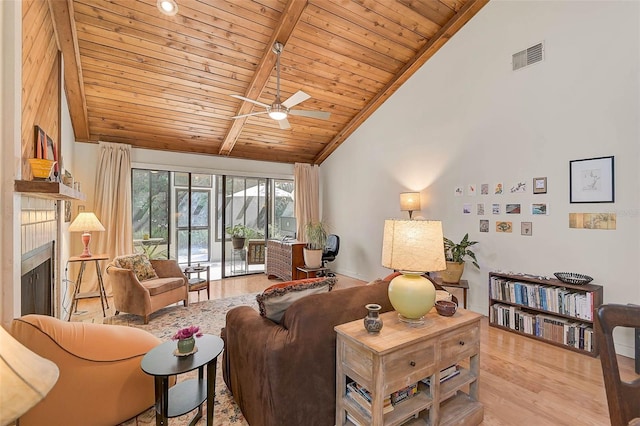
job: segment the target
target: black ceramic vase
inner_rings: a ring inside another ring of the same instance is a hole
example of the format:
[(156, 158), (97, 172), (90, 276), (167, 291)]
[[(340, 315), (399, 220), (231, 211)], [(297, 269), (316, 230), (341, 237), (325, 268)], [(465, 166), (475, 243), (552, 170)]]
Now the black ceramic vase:
[(370, 333), (379, 333), (383, 326), (383, 322), (379, 315), (381, 308), (381, 306), (377, 304), (368, 304), (364, 306), (367, 308), (368, 312), (367, 316), (364, 319), (364, 328)]

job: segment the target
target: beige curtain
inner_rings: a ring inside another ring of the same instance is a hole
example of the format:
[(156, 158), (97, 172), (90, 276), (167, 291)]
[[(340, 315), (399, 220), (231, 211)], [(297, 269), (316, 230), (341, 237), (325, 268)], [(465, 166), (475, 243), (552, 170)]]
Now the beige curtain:
[[(131, 145), (99, 142), (99, 160), (97, 172), (95, 191), (95, 213), (105, 228), (105, 232), (99, 233), (94, 253), (107, 253), (112, 260), (115, 256), (133, 253), (131, 185)], [(103, 271), (107, 294), (111, 293), (110, 283)]]
[(305, 240), (304, 230), (307, 223), (320, 220), (319, 197), (319, 166), (302, 163), (294, 163), (295, 215), (297, 223), (297, 239), (301, 241)]

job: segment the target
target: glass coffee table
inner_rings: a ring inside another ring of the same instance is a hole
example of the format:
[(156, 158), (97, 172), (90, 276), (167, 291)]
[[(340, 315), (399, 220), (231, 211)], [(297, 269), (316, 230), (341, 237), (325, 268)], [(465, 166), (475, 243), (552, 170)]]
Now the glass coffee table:
[[(178, 417), (198, 408), (196, 415), (188, 425), (195, 425), (202, 416), (202, 404), (207, 400), (207, 425), (212, 426), (214, 405), (217, 359), (224, 347), (224, 342), (217, 336), (206, 334), (196, 340), (197, 353), (187, 356), (174, 356), (177, 345), (175, 341), (168, 341), (154, 348), (145, 355), (141, 362), (141, 368), (145, 373), (154, 376), (155, 384), (156, 410), (156, 426), (168, 425), (168, 418)], [(178, 383), (169, 389), (169, 380), (171, 376), (189, 372), (198, 369), (198, 377)], [(203, 376), (206, 365), (206, 378)]]

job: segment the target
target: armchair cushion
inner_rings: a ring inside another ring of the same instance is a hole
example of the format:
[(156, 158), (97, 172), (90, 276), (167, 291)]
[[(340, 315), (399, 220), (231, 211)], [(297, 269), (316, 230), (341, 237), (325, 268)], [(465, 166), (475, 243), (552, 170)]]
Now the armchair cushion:
[(273, 285), (269, 287), (256, 297), (259, 307), (260, 315), (273, 321), (279, 323), (287, 308), (296, 301), (309, 295), (329, 292), (335, 284), (336, 279), (332, 277), (319, 277), (285, 282)]
[(114, 265), (120, 268), (133, 270), (139, 281), (156, 278), (158, 277), (148, 257), (144, 254), (132, 254), (115, 257), (113, 261)]

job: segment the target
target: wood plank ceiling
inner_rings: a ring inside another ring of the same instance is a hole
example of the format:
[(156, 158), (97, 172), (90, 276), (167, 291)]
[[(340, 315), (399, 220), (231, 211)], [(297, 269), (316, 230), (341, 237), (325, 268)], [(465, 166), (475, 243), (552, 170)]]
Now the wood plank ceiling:
[[(78, 141), (126, 143), (136, 147), (292, 163), (296, 162), (321, 163), (398, 88), (489, 1), (481, 0), (177, 0), (178, 12), (174, 17), (161, 14), (154, 0), (49, 0), (65, 64), (66, 88), (75, 135)], [(264, 114), (233, 120), (235, 115), (264, 111), (262, 107), (229, 96), (236, 94), (271, 105), (276, 98), (276, 55), (271, 51), (275, 40), (284, 44), (281, 60), (281, 101), (301, 90), (312, 96), (294, 108), (331, 112), (328, 120), (289, 115), (290, 129), (281, 129), (277, 121)]]

